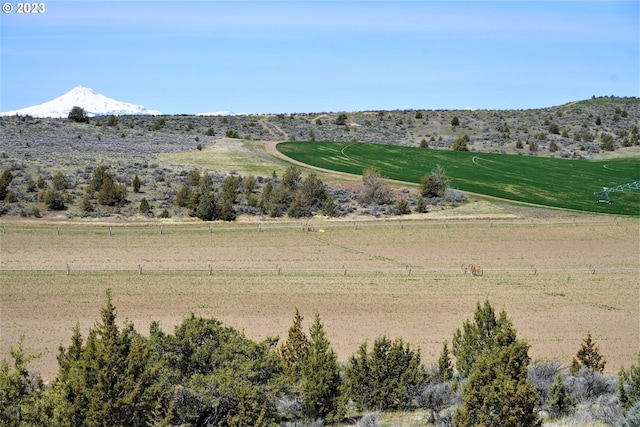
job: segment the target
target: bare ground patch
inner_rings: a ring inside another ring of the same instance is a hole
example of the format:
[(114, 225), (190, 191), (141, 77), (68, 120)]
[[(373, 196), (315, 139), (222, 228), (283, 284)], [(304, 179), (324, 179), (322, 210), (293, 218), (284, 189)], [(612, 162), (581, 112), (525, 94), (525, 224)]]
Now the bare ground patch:
[[(473, 314), (476, 302), (489, 299), (498, 310), (505, 309), (522, 337), (530, 341), (532, 357), (557, 358), (568, 364), (589, 330), (607, 359), (610, 374), (636, 361), (640, 317), (638, 285), (640, 253), (638, 220), (616, 221), (606, 218), (571, 221), (557, 218), (549, 220), (504, 219), (373, 222), (317, 221), (314, 232), (305, 232), (298, 228), (275, 228), (280, 223), (266, 224), (260, 229), (256, 224), (214, 225), (210, 231), (203, 223), (157, 227), (113, 227), (72, 225), (22, 227), (12, 223), (0, 237), (1, 273), (1, 349), (3, 358), (23, 333), (27, 338), (27, 350), (43, 354), (33, 365), (51, 379), (57, 370), (55, 358), (59, 344), (68, 345), (72, 327), (79, 322), (84, 333), (98, 319), (106, 288), (112, 288), (120, 322), (131, 321), (143, 333), (154, 319), (169, 331), (191, 312), (219, 319), (258, 340), (271, 335), (285, 336), (296, 307), (305, 315), (305, 328), (318, 311), (340, 359), (345, 361), (363, 341), (382, 335), (401, 337), (422, 349), (425, 364), (436, 361), (444, 341)], [(484, 267), (484, 277), (472, 277), (462, 272), (461, 266), (470, 262)]]

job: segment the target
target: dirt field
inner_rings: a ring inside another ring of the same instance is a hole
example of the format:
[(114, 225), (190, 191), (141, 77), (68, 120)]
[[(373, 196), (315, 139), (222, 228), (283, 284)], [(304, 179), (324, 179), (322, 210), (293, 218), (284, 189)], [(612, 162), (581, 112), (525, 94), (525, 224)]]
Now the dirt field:
[[(306, 329), (318, 311), (339, 358), (344, 361), (366, 340), (373, 341), (377, 336), (401, 337), (422, 350), (424, 364), (436, 361), (442, 346), (474, 311), (476, 303), (489, 299), (497, 310), (506, 310), (521, 337), (531, 344), (530, 355), (535, 358), (557, 358), (568, 365), (589, 330), (606, 358), (608, 374), (637, 362), (640, 338), (640, 222), (636, 219), (562, 217), (546, 219), (416, 220), (365, 222), (314, 220), (313, 232), (303, 231), (298, 223), (213, 224), (196, 223), (177, 225), (123, 226), (76, 223), (46, 224), (6, 223), (0, 238), (1, 358), (24, 333), (28, 350), (42, 355), (31, 365), (49, 378), (55, 376), (57, 347), (68, 344), (72, 327), (79, 321), (83, 333), (98, 320), (106, 289), (111, 287), (120, 323), (128, 319), (144, 334), (152, 320), (158, 320), (167, 332), (190, 313), (217, 318), (257, 340), (274, 335), (285, 336), (297, 306), (305, 317)], [(483, 277), (471, 277), (461, 267), (470, 263), (483, 266)]]

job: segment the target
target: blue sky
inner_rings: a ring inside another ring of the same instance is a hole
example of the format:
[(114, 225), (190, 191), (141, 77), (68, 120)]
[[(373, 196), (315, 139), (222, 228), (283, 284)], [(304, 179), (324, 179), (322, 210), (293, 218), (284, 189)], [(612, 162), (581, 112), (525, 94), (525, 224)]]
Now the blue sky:
[(46, 1), (44, 14), (1, 13), (0, 112), (47, 102), (81, 84), (116, 100), (134, 103), (169, 114), (232, 111), (238, 113), (275, 113), (412, 109), (521, 109), (546, 107), (600, 95), (640, 96), (639, 2), (551, 1), (282, 1)]

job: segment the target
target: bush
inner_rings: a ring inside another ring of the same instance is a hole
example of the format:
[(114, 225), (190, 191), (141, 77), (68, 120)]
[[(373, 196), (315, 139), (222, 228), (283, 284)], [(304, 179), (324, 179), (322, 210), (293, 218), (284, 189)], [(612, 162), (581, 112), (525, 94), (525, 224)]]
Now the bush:
[(78, 123), (89, 123), (89, 119), (84, 109), (78, 106), (73, 106), (68, 115), (68, 119)]
[(64, 194), (61, 192), (53, 189), (49, 189), (44, 192), (43, 199), (44, 202), (50, 210), (63, 210), (67, 208), (64, 202)]
[(358, 408), (370, 410), (401, 410), (409, 408), (417, 391), (421, 389), (426, 375), (420, 363), (420, 350), (414, 351), (400, 338), (392, 342), (384, 336), (375, 340), (373, 347), (369, 354), (366, 343), (362, 344), (357, 354), (351, 357), (347, 366), (345, 376), (345, 389), (347, 394), (354, 402)]

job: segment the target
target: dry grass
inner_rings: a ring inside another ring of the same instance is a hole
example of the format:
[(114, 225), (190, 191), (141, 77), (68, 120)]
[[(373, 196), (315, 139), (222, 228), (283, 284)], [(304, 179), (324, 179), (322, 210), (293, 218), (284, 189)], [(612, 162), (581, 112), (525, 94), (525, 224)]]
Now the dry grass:
[[(8, 224), (6, 233), (0, 235), (1, 277), (1, 358), (23, 333), (29, 350), (43, 355), (32, 365), (50, 379), (55, 375), (57, 346), (68, 345), (72, 327), (79, 322), (84, 333), (98, 320), (106, 289), (111, 287), (120, 322), (129, 320), (143, 333), (155, 319), (169, 332), (190, 313), (217, 318), (259, 340), (271, 335), (285, 336), (296, 307), (306, 316), (304, 327), (309, 327), (314, 314), (318, 311), (340, 360), (346, 360), (362, 342), (381, 336), (400, 337), (421, 348), (425, 364), (436, 361), (443, 344), (473, 313), (476, 302), (489, 299), (498, 310), (506, 310), (521, 336), (529, 341), (533, 358), (557, 358), (568, 364), (589, 330), (608, 361), (609, 374), (636, 361), (640, 314), (638, 286), (640, 250), (639, 221), (583, 218), (576, 221), (521, 220), (431, 221), (375, 222), (316, 222), (316, 228), (325, 232), (304, 232), (297, 228), (275, 228), (275, 224), (265, 224), (258, 233), (257, 224), (214, 225), (210, 234), (205, 224), (164, 226), (162, 235), (157, 224), (148, 228), (113, 227), (111, 236), (105, 226), (61, 223), (59, 235), (53, 225), (25, 229), (21, 223)], [(483, 278), (461, 273), (461, 264), (476, 263), (484, 268)], [(139, 263), (143, 266), (142, 276), (137, 271)], [(72, 274), (63, 270), (68, 262)], [(210, 276), (207, 268), (210, 263), (214, 270)]]

